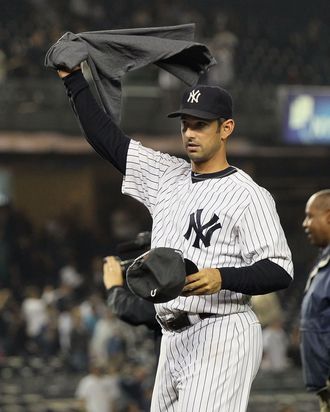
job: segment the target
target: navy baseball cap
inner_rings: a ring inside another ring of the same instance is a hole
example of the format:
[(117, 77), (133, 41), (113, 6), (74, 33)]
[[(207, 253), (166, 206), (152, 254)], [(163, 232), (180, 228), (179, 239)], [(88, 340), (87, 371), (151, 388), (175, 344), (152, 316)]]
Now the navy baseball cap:
[(204, 119), (209, 119), (211, 120), (221, 118), (227, 119), (232, 118), (233, 107), (232, 97), (226, 90), (217, 86), (197, 85), (186, 90), (183, 95), (180, 108), (179, 110), (168, 114), (168, 117), (172, 118), (181, 116), (185, 114)]
[(134, 294), (144, 299), (154, 303), (160, 303), (167, 302), (179, 296), (185, 284), (186, 275), (198, 272), (198, 268), (193, 262), (188, 259), (184, 259), (181, 251), (176, 249), (164, 247), (157, 247), (143, 254), (134, 260), (127, 270), (126, 275), (126, 281), (129, 288)]

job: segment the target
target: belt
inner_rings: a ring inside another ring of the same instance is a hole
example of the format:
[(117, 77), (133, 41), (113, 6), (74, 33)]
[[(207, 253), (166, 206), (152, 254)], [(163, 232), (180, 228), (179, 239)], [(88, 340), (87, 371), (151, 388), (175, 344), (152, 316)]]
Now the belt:
[(156, 315), (156, 319), (163, 328), (168, 331), (177, 331), (182, 329), (193, 325), (202, 320), (207, 318), (220, 316), (220, 315), (209, 313), (191, 314), (187, 312), (183, 312), (178, 315), (167, 319), (163, 319)]

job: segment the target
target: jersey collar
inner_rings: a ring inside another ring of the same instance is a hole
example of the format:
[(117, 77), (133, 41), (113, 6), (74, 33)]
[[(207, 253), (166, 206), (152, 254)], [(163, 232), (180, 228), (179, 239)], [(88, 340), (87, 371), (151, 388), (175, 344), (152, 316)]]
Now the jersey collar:
[(228, 176), (238, 171), (237, 170), (234, 166), (229, 166), (229, 167), (221, 171), (212, 173), (200, 174), (196, 173), (192, 171), (191, 173), (192, 183), (196, 183), (202, 181), (210, 179), (221, 178)]

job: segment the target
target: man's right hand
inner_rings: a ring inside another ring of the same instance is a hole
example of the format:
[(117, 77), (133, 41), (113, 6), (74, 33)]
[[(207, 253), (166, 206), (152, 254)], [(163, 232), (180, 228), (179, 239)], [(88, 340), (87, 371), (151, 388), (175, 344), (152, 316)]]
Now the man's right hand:
[(69, 69), (65, 70), (59, 69), (61, 70), (57, 70), (57, 72), (60, 78), (62, 79), (66, 77), (73, 72), (79, 70), (81, 70), (81, 67), (79, 66), (74, 67), (72, 70), (69, 71)]
[(111, 287), (118, 286), (123, 286), (124, 284), (124, 280), (122, 270), (120, 263), (116, 257), (114, 256), (109, 256), (104, 259), (103, 272), (103, 281), (106, 288), (106, 289), (110, 289)]

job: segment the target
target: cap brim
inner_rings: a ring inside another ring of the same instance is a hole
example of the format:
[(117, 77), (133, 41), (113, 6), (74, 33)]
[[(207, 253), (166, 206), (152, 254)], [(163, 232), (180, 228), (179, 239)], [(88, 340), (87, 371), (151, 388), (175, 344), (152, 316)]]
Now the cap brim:
[(212, 113), (190, 109), (183, 109), (169, 114), (168, 113), (167, 117), (172, 118), (178, 117), (184, 115), (188, 115), (199, 118), (204, 119), (212, 120), (217, 119), (223, 117), (223, 116)]

